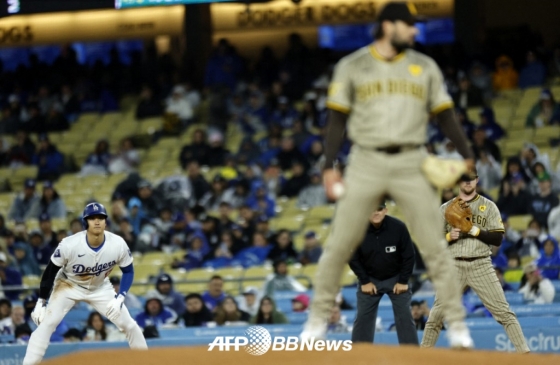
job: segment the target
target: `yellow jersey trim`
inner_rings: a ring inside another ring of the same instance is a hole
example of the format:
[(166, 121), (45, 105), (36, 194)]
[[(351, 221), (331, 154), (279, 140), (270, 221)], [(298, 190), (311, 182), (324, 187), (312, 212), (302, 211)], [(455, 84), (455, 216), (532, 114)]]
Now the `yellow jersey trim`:
[(437, 106), (431, 110), (431, 113), (435, 115), (436, 114), (438, 114), (448, 109), (450, 109), (454, 107), (454, 103), (452, 101), (448, 101)]
[(501, 229), (496, 229), (494, 230), (489, 230), (489, 232), (500, 232), (505, 233), (505, 230)]
[(348, 107), (338, 103), (330, 101), (327, 101), (326, 106), (328, 108), (337, 111), (347, 114), (349, 114), (351, 110), (352, 109)]
[(394, 58), (390, 60), (384, 57), (377, 51), (373, 45), (370, 45), (369, 48), (370, 53), (373, 58), (386, 62), (397, 62), (403, 59), (405, 55), (404, 51), (398, 54), (394, 57)]
[(481, 196), (480, 195), (480, 194), (478, 194), (471, 200), (466, 202), (469, 203), (477, 201)]

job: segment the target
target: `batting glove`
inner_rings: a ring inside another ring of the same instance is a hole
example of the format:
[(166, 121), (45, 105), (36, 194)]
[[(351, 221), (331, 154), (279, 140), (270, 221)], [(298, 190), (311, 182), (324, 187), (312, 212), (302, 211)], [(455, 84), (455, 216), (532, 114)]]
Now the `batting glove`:
[(113, 322), (117, 320), (119, 318), (125, 297), (121, 294), (118, 294), (115, 298), (108, 303), (106, 315), (109, 320)]
[(34, 309), (31, 314), (31, 317), (34, 323), (38, 326), (39, 326), (41, 322), (43, 322), (46, 312), (46, 306), (47, 304), (45, 299), (43, 299), (39, 298), (36, 303), (36, 305)]

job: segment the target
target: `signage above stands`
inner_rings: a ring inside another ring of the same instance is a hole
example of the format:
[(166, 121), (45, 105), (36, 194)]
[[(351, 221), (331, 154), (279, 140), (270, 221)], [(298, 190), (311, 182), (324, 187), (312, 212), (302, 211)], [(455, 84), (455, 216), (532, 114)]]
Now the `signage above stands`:
[(115, 0), (115, 8), (118, 9), (133, 8), (151, 6), (162, 6), (182, 4), (202, 4), (206, 3), (229, 2), (235, 0)]
[(81, 41), (86, 41), (151, 38), (162, 35), (181, 35), (183, 31), (185, 8), (181, 6), (164, 7), (121, 10), (123, 11), (110, 10), (75, 12), (66, 12), (49, 14), (21, 15), (0, 19), (0, 47), (9, 46), (23, 46)]
[[(218, 32), (252, 30), (261, 29), (315, 26), (327, 24), (340, 24), (369, 23), (375, 20), (377, 13), (388, 0), (303, 0), (297, 5), (290, 0), (278, 0), (259, 4), (251, 4), (248, 12), (245, 4), (211, 4), (211, 11), (214, 31)], [(433, 18), (448, 17), (453, 16), (454, 0), (412, 0), (420, 15)]]

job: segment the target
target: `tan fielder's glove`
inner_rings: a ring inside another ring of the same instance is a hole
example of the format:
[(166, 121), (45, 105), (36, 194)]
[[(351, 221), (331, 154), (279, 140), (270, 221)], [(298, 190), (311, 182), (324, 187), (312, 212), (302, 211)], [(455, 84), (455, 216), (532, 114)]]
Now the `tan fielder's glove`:
[(470, 233), (473, 226), (472, 217), (472, 213), (471, 209), (467, 203), (460, 198), (456, 197), (446, 208), (445, 213), (445, 219), (452, 227), (460, 229), (462, 233)]

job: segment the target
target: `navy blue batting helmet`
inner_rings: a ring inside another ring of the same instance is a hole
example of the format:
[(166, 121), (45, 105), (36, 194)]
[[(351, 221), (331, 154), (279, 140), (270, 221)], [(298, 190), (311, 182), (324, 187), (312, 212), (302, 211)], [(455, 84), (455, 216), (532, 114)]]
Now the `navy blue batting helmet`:
[(108, 225), (109, 223), (108, 216), (107, 212), (105, 208), (102, 204), (95, 202), (87, 204), (83, 212), (82, 219), (82, 225), (84, 229), (88, 229), (87, 217), (98, 215), (104, 216)]

